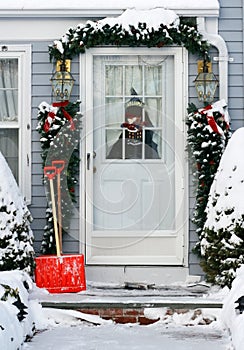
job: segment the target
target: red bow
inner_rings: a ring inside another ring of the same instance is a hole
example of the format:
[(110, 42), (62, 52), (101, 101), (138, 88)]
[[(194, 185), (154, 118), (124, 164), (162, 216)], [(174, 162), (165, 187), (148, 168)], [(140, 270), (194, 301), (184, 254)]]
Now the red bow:
[[(67, 100), (65, 101), (59, 102), (55, 102), (51, 105), (54, 107), (60, 107), (62, 112), (65, 117), (70, 123), (70, 128), (72, 131), (75, 130), (75, 126), (72, 118), (70, 115), (64, 108), (65, 107), (69, 104), (69, 101)], [(45, 132), (48, 132), (51, 126), (50, 117), (51, 119), (51, 120), (55, 118), (56, 114), (52, 111), (48, 113), (48, 116), (44, 124), (44, 126), (43, 128)]]
[(211, 110), (213, 109), (213, 106), (211, 105), (209, 105), (204, 108), (200, 110), (200, 113), (206, 115), (207, 120), (208, 124), (213, 131), (213, 132), (217, 133), (221, 135), (224, 135), (223, 129), (219, 127), (214, 118), (213, 113)]

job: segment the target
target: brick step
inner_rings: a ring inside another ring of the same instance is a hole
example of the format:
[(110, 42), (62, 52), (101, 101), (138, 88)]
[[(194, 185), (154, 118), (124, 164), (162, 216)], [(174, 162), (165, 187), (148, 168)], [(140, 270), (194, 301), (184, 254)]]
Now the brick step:
[[(201, 309), (222, 308), (222, 303), (215, 301), (201, 301), (197, 300), (191, 301), (170, 301), (168, 300), (152, 302), (117, 302), (119, 301), (111, 302), (104, 302), (100, 301), (88, 302), (83, 301), (77, 302), (50, 301), (42, 301), (41, 303), (43, 307), (63, 309), (72, 309), (87, 314), (97, 315), (104, 319), (111, 320), (117, 323), (137, 323), (142, 325), (146, 325), (154, 323), (158, 321), (160, 317), (147, 317), (146, 309), (161, 308), (165, 308), (165, 318), (169, 317), (175, 313), (185, 313), (192, 309), (192, 318), (193, 320), (202, 313)], [(212, 322), (212, 320), (201, 318), (201, 324), (208, 324)]]

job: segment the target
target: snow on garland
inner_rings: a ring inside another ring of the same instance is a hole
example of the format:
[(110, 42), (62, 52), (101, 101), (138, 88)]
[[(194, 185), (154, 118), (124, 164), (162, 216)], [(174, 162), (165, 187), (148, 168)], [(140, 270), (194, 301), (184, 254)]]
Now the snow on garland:
[(201, 237), (201, 253), (205, 261), (204, 268), (207, 274), (208, 281), (223, 286), (231, 287), (232, 282), (236, 275), (236, 271), (244, 262), (244, 163), (244, 159), (240, 153), (244, 148), (244, 128), (241, 128), (234, 132), (224, 152), (210, 190), (209, 198), (205, 212), (207, 219)]
[[(40, 139), (42, 151), (43, 166), (51, 166), (53, 160), (65, 160), (65, 168), (61, 175), (61, 205), (63, 217), (62, 224), (63, 233), (68, 232), (72, 213), (72, 207), (71, 202), (75, 202), (75, 186), (78, 182), (79, 160), (79, 155), (78, 146), (80, 131), (80, 122), (79, 109), (80, 101), (72, 103), (66, 101), (63, 103), (57, 103), (49, 104), (43, 101), (39, 106), (37, 131), (40, 133)], [(41, 248), (42, 254), (50, 254), (56, 252), (53, 219), (51, 207), (51, 201), (49, 197), (46, 213), (46, 225), (44, 229), (44, 235)], [(56, 180), (54, 180), (54, 186), (56, 189)], [(50, 198), (48, 191), (48, 183), (47, 186), (47, 194)]]
[[(194, 208), (192, 221), (197, 227), (196, 231), (201, 241), (202, 231), (207, 218), (207, 214), (205, 211), (208, 199), (209, 191), (219, 164), (222, 155), (228, 141), (231, 136), (228, 113), (226, 104), (224, 100), (221, 100), (198, 110), (192, 103), (188, 108), (189, 113), (186, 123), (188, 126), (188, 134), (187, 138), (189, 151), (192, 157), (193, 165), (193, 176), (195, 180), (196, 190), (196, 203)], [(200, 255), (200, 240), (194, 248), (194, 251)]]
[(71, 59), (78, 54), (84, 53), (86, 49), (100, 45), (108, 45), (136, 47), (140, 46), (153, 47), (161, 47), (165, 45), (180, 45), (184, 46), (192, 53), (204, 57), (209, 50), (209, 44), (203, 39), (201, 34), (197, 31), (195, 27), (180, 21), (174, 11), (160, 8), (147, 11), (143, 10), (127, 9), (121, 16), (114, 18), (106, 18), (96, 22), (88, 21), (84, 24), (80, 24), (75, 28), (69, 28), (60, 40), (55, 40), (53, 45), (49, 47), (49, 53), (51, 59), (59, 60), (63, 58), (67, 59)]
[(33, 276), (34, 266), (33, 234), (30, 225), (32, 218), (30, 213), (13, 175), (3, 155), (0, 153), (1, 180), (0, 187), (0, 265), (0, 271), (8, 271), (18, 269), (26, 272)]

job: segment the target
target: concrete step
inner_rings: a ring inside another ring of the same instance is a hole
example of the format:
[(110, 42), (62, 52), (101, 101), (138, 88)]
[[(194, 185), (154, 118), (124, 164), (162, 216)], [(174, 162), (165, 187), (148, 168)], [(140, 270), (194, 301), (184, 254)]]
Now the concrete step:
[(126, 309), (131, 308), (135, 309), (148, 308), (160, 308), (183, 309), (192, 309), (215, 308), (222, 308), (222, 302), (213, 300), (200, 300), (198, 299), (190, 301), (191, 300), (164, 300), (152, 301), (148, 300), (142, 301), (112, 301), (114, 300), (106, 301), (97, 300), (89, 301), (77, 301), (53, 300), (42, 300), (40, 301), (43, 307), (55, 308), (68, 309), (92, 309), (103, 308), (101, 309), (110, 308), (114, 308)]

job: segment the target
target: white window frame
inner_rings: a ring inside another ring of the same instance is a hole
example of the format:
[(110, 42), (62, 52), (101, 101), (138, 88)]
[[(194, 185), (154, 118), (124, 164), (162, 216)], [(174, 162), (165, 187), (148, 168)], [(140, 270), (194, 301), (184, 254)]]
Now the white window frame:
[(19, 138), (18, 167), (18, 177), (19, 179), (18, 184), (27, 204), (31, 204), (31, 45), (6, 45), (0, 45), (0, 58), (17, 58), (18, 60), (18, 111), (18, 122), (0, 122), (0, 129), (9, 128), (19, 129)]

